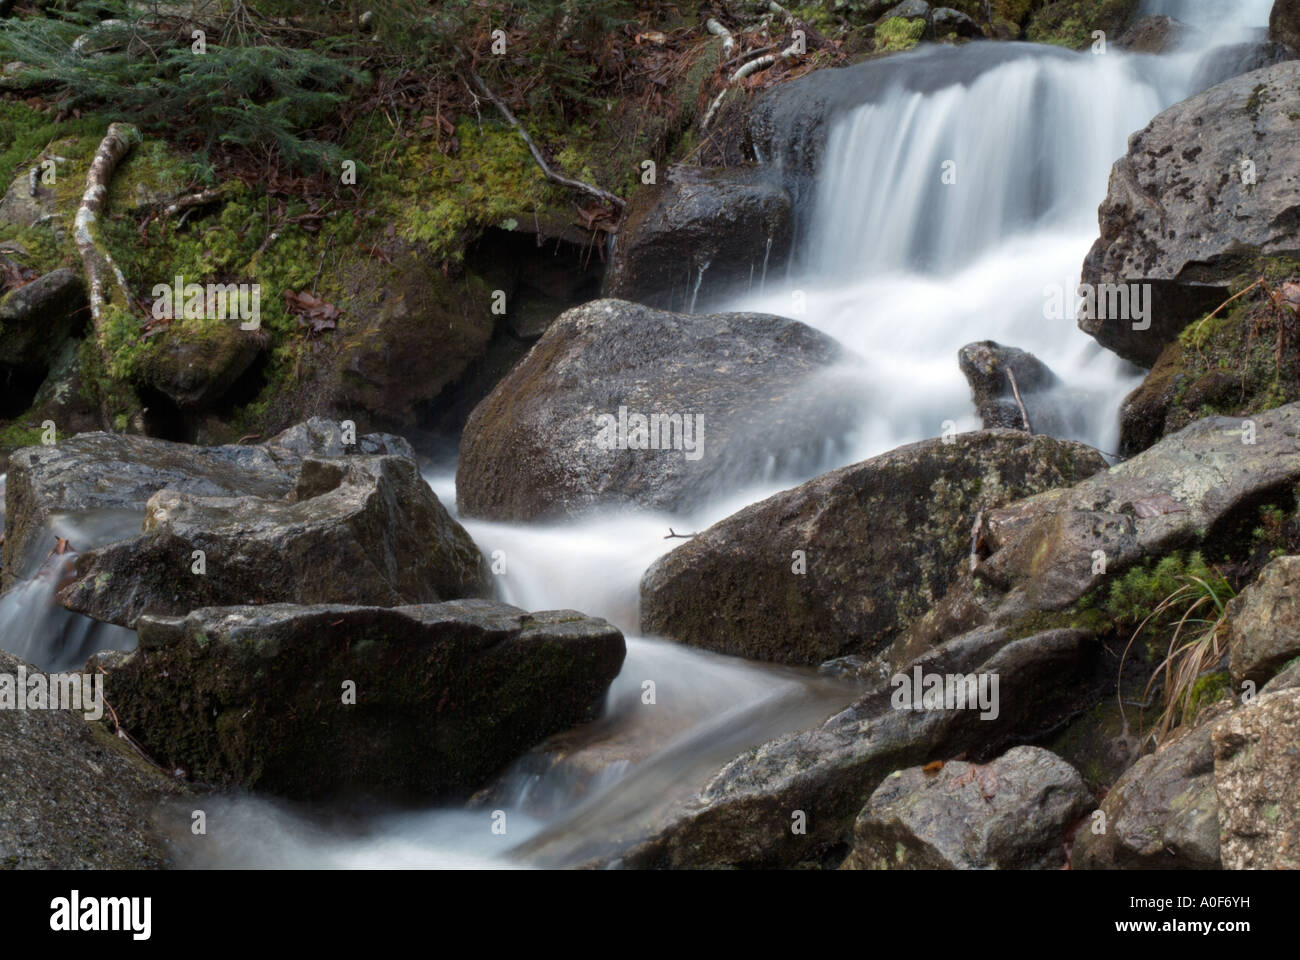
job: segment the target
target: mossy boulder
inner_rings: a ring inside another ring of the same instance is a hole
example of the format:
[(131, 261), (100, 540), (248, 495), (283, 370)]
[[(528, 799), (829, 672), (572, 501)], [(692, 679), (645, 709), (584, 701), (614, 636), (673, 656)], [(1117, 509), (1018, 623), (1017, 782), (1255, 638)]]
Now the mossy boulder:
[(1094, 42), (1093, 33), (1099, 30), (1104, 32), (1109, 39), (1118, 39), (1133, 19), (1140, 5), (1140, 0), (1055, 0), (1040, 7), (1029, 20), (1025, 32), (1025, 38), (1031, 42), (1052, 44), (1077, 49), (1086, 48)]
[(1300, 52), (1300, 3), (1295, 0), (1275, 0), (1271, 11), (1269, 25), (1269, 39), (1275, 42), (1282, 43), (1294, 50)]
[(265, 334), (255, 330), (241, 330), (239, 321), (202, 320), (181, 322), (168, 328), (139, 360), (138, 375), (141, 382), (163, 394), (183, 411), (200, 411), (220, 401), (262, 353), (267, 341)]
[(87, 325), (89, 314), (85, 286), (79, 274), (70, 269), (62, 268), (51, 272), (5, 295), (0, 301), (0, 367), (48, 369), (67, 339), (79, 333)]
[(121, 723), (140, 739), (145, 751), (170, 768), (182, 768), (193, 779), (309, 800), (349, 792), (427, 800), (465, 796), (543, 738), (594, 717), (626, 654), (623, 636), (607, 622), (567, 610), (530, 614), (510, 606), (479, 600), (395, 608), (274, 604), (197, 610), (182, 618), (147, 616), (139, 622), (139, 648), (128, 654), (106, 653), (92, 660), (89, 669), (107, 669), (107, 690)]
[(281, 602), (370, 604), (386, 606), (485, 596), (492, 593), (485, 560), (465, 530), (448, 514), (410, 459), (397, 456), (356, 456), (337, 459), (305, 459), (299, 464), (293, 489), (285, 499), (203, 496), (166, 489), (154, 494), (146, 504), (142, 536), (78, 555), (73, 579), (59, 590), (59, 601), (70, 610), (131, 628), (143, 612), (181, 616), (199, 607)]
[(713, 651), (787, 663), (815, 664), (841, 655), (870, 655), (885, 648), (942, 597), (970, 556), (974, 520), (982, 513), (1031, 494), (1076, 483), (1106, 468), (1101, 455), (1085, 445), (1001, 429), (921, 442), (827, 474), (747, 508), (705, 530), (652, 565), (641, 582), (641, 629)]

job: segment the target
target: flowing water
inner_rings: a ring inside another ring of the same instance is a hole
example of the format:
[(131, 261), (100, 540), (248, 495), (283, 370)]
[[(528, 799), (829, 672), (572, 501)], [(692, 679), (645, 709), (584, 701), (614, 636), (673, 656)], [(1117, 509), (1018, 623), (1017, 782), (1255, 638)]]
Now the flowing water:
[[(1116, 447), (1117, 409), (1140, 375), (1076, 329), (1072, 307), (1082, 261), (1097, 234), (1096, 210), (1127, 137), (1165, 107), (1239, 70), (1254, 48), (1228, 46), (1258, 39), (1272, 0), (1147, 0), (1144, 13), (1167, 13), (1213, 31), (1194, 37), (1183, 51), (1160, 56), (1076, 54), (1024, 44), (977, 43), (954, 49), (924, 49), (846, 71), (834, 80), (852, 93), (829, 119), (820, 173), (802, 199), (799, 241), (789, 264), (765, 263), (752, 291), (726, 306), (796, 316), (846, 344), (866, 361), (858, 376), (865, 399), (856, 434), (818, 472), (942, 432), (979, 427), (955, 354), (963, 344), (987, 338), (1032, 351), (1059, 375), (1074, 415), (1070, 435), (1108, 451)], [(729, 758), (768, 738), (817, 723), (854, 698), (854, 687), (805, 671), (726, 658), (638, 635), (638, 581), (653, 559), (675, 546), (667, 531), (693, 532), (776, 490), (771, 478), (761, 477), (692, 515), (611, 516), (558, 525), (528, 526), (464, 521), (485, 555), (501, 549), (508, 565), (498, 581), (503, 599), (529, 610), (572, 608), (614, 621), (628, 636), (628, 659), (608, 694), (604, 719), (565, 736), (563, 760), (527, 756), (470, 806), (455, 809), (323, 811), (246, 796), (209, 798), (207, 838), (177, 834), (184, 864), (195, 866), (438, 867), (514, 866), (521, 844), (540, 849), (551, 839), (590, 838), (583, 856), (602, 851), (601, 842), (698, 787)], [(0, 601), (0, 645), (40, 662), (59, 661), (58, 651), (82, 652), (85, 637), (41, 646), (36, 599), (16, 591)], [(453, 479), (443, 473), (428, 478), (444, 503), (454, 504)], [(506, 833), (492, 831), (496, 810), (506, 813)], [(655, 681), (655, 704), (643, 702), (644, 682)], [(707, 293), (708, 277), (702, 270), (695, 294)]]

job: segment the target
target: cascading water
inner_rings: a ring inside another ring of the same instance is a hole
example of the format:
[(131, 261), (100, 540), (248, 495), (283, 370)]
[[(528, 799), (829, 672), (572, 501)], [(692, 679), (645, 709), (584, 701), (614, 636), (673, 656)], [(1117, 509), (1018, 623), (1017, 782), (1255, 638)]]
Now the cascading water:
[[(946, 419), (963, 429), (979, 427), (955, 354), (968, 341), (991, 339), (1033, 351), (1062, 377), (1078, 411), (1071, 434), (1107, 450), (1115, 447), (1115, 412), (1137, 374), (1077, 330), (1070, 307), (1112, 162), (1123, 153), (1127, 136), (1165, 106), (1240, 70), (1258, 52), (1224, 46), (1257, 38), (1272, 0), (1147, 0), (1143, 13), (1165, 13), (1213, 29), (1212, 37), (1165, 56), (1075, 54), (1023, 44), (974, 43), (955, 49), (924, 49), (839, 73), (836, 84), (862, 83), (856, 103), (843, 102), (828, 118), (820, 169), (810, 191), (797, 191), (805, 215), (797, 251), (787, 270), (765, 268), (756, 292), (729, 305), (789, 315), (795, 302), (807, 303), (801, 319), (840, 340), (864, 358), (862, 419), (851, 449), (838, 451), (826, 469), (939, 433)], [(690, 516), (599, 517), (562, 526), (523, 526), (463, 521), (486, 555), (502, 550), (507, 567), (498, 579), (503, 599), (529, 610), (572, 608), (608, 618), (629, 635), (626, 664), (609, 692), (604, 719), (570, 734), (567, 757), (551, 766), (526, 757), (487, 793), (486, 806), (329, 817), (253, 797), (209, 798), (209, 822), (226, 824), (220, 845), (178, 834), (183, 862), (198, 866), (508, 866), (522, 843), (532, 852), (565, 851), (548, 862), (576, 862), (600, 849), (601, 839), (694, 789), (726, 760), (765, 739), (817, 723), (853, 698), (853, 687), (800, 670), (739, 661), (638, 636), (638, 582), (649, 563), (675, 545), (666, 532), (698, 530), (773, 490), (770, 479), (756, 475), (751, 486)], [(445, 504), (455, 502), (450, 475), (430, 479)], [(507, 834), (491, 831), (496, 807), (507, 812)], [(1067, 308), (1055, 319), (1045, 307), (1054, 291)], [(646, 680), (656, 684), (656, 704), (642, 702)], [(778, 149), (770, 163), (787, 163)]]

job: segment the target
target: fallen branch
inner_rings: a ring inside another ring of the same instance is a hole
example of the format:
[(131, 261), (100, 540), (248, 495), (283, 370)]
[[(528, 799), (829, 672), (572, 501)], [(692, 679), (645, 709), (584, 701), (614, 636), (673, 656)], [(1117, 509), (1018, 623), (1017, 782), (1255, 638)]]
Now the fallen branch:
[(728, 92), (740, 81), (756, 72), (769, 68), (780, 60), (794, 58), (805, 52), (803, 45), (797, 41), (776, 54), (768, 54), (758, 57), (745, 63), (733, 73), (727, 84), (711, 103), (700, 124), (701, 132), (707, 127)]
[(1024, 425), (1025, 432), (1032, 434), (1033, 432), (1029, 417), (1025, 406), (1022, 400), (1016, 379), (1012, 370), (1008, 367), (1006, 371), (1013, 391), (1013, 394), (1020, 411)]
[(522, 124), (476, 73), (471, 72), (471, 76), (480, 90), (497, 108), (502, 115), (518, 132), (528, 147), (533, 157), (548, 179), (561, 184), (587, 193), (621, 209), (625, 205), (622, 199), (611, 193), (588, 183), (561, 175), (551, 168), (543, 155)]
[(675, 533), (671, 527), (669, 529), (669, 534), (664, 537), (664, 539), (692, 539), (696, 534), (681, 534)]
[(109, 288), (111, 276), (121, 294), (121, 307), (129, 309), (130, 299), (124, 276), (113, 260), (106, 246), (95, 240), (93, 225), (103, 211), (108, 195), (108, 185), (118, 165), (140, 137), (137, 129), (129, 124), (115, 122), (110, 125), (89, 167), (85, 190), (74, 220), (74, 240), (82, 260), (89, 289), (93, 328), (100, 347), (104, 351), (106, 314), (112, 298)]
[(736, 42), (731, 32), (716, 19), (710, 18), (704, 23), (708, 32), (720, 38), (722, 42), (722, 52), (724, 58), (730, 58), (736, 46)]

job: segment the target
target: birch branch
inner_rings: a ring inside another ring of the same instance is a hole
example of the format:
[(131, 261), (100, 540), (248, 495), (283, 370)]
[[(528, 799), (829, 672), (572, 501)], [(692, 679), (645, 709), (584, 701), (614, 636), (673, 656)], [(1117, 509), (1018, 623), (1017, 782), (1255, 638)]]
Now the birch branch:
[(82, 260), (88, 285), (93, 327), (100, 349), (104, 349), (104, 329), (107, 307), (111, 300), (110, 281), (115, 282), (122, 295), (123, 305), (129, 307), (130, 299), (123, 274), (114, 262), (106, 246), (95, 239), (94, 223), (103, 212), (108, 196), (108, 186), (117, 167), (140, 137), (137, 129), (129, 124), (115, 122), (110, 125), (93, 158), (87, 174), (86, 188), (76, 214), (74, 224), (74, 241)]

